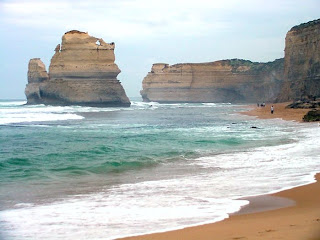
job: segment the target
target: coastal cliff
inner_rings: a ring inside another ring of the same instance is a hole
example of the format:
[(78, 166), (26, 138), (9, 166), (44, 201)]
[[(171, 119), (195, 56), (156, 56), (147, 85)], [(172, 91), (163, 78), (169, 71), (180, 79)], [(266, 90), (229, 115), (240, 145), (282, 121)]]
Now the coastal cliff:
[(301, 99), (320, 96), (320, 19), (316, 20), (293, 27), (286, 35), (285, 50), (284, 79), (284, 83), (281, 94), (278, 99), (278, 101), (284, 101)]
[(70, 105), (75, 105), (98, 106), (104, 107), (111, 106), (130, 106), (130, 102), (122, 86), (117, 77), (120, 72), (118, 66), (114, 63), (115, 59), (114, 51), (115, 43), (106, 43), (101, 39), (93, 37), (84, 32), (73, 30), (64, 34), (62, 38), (62, 43), (57, 45), (54, 56), (52, 57), (48, 75), (46, 71), (45, 67), (39, 58), (31, 59), (29, 63), (28, 76), (28, 82), (25, 92), (28, 104)]
[(144, 101), (171, 102), (241, 102), (274, 101), (277, 97), (279, 93), (283, 78), (283, 70), (284, 62), (282, 58), (268, 63), (260, 63), (237, 59), (225, 60), (207, 63), (190, 63), (170, 65), (163, 63), (154, 64), (151, 70), (143, 80), (141, 94)]

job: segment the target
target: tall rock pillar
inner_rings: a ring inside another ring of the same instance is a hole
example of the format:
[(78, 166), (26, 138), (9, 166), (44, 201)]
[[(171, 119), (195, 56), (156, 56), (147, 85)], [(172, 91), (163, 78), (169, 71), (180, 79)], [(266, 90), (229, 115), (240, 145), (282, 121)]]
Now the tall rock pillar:
[[(55, 53), (51, 60), (48, 79), (44, 79), (39, 86), (39, 102), (46, 104), (59, 105), (79, 105), (104, 107), (113, 106), (130, 106), (130, 102), (122, 86), (117, 77), (120, 72), (118, 66), (114, 63), (115, 59), (114, 51), (115, 43), (106, 43), (100, 38), (93, 37), (84, 32), (73, 30), (64, 34), (62, 38), (62, 43), (55, 48)], [(29, 92), (29, 84), (25, 92)], [(27, 94), (28, 103), (29, 99)]]

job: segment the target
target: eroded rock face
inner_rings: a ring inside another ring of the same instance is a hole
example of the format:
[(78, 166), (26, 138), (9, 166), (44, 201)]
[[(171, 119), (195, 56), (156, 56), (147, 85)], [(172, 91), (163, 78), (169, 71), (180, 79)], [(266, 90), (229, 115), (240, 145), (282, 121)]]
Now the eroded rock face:
[(45, 81), (49, 79), (49, 77), (44, 64), (40, 59), (41, 58), (34, 58), (30, 60), (28, 66), (28, 82), (31, 83), (37, 83)]
[(266, 102), (275, 100), (279, 93), (283, 78), (283, 59), (279, 59), (273, 62), (265, 63), (258, 63), (245, 60), (234, 59), (232, 60), (225, 60), (207, 63), (185, 64), (168, 65), (164, 63), (154, 64), (151, 70), (143, 81), (141, 95), (145, 101), (170, 102), (260, 102), (264, 101)]
[(106, 106), (130, 106), (130, 102), (121, 84), (117, 79), (117, 75), (121, 72), (118, 66), (114, 63), (115, 59), (114, 51), (115, 43), (107, 43), (100, 39), (88, 35), (87, 33), (74, 30), (64, 34), (61, 45), (59, 44), (55, 49), (55, 53), (51, 60), (48, 77), (44, 78), (45, 66), (39, 59), (31, 59), (29, 65), (28, 78), (28, 82), (25, 93), (27, 97), (28, 103), (40, 103), (56, 105), (67, 105)]
[(49, 76), (45, 68), (45, 67), (44, 63), (39, 59), (41, 58), (34, 58), (29, 61), (28, 68), (28, 84), (25, 90), (25, 93), (27, 97), (29, 105), (30, 104), (34, 104), (41, 103), (41, 100), (40, 91), (39, 87), (41, 83), (48, 80)]
[(320, 96), (320, 19), (309, 22), (294, 27), (286, 34), (285, 57), (284, 78), (285, 80), (282, 92), (279, 97), (279, 101), (295, 100), (307, 98), (311, 96)]

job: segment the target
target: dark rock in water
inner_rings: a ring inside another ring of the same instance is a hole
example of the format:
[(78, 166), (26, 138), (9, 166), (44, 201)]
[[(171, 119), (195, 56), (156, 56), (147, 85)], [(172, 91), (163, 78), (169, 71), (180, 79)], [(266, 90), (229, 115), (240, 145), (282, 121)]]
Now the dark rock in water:
[(310, 111), (303, 117), (303, 121), (308, 122), (320, 121), (320, 112), (319, 108), (318, 110), (316, 109), (314, 109)]
[(120, 72), (118, 66), (114, 63), (115, 59), (114, 51), (115, 43), (106, 43), (101, 39), (93, 37), (84, 32), (72, 30), (64, 34), (62, 38), (62, 43), (57, 46), (49, 68), (49, 73), (46, 72), (45, 67), (39, 58), (31, 59), (29, 63), (28, 78), (28, 83), (25, 90), (28, 104), (68, 105), (78, 105), (104, 107), (120, 106), (129, 107), (130, 102), (122, 86), (117, 77)]

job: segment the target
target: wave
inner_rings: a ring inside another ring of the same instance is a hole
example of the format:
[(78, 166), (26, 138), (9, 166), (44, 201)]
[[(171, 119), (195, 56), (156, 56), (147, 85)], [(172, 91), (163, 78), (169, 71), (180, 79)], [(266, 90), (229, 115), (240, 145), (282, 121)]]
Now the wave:
[(124, 111), (139, 110), (147, 110), (184, 108), (203, 107), (225, 107), (227, 104), (205, 103), (183, 103), (161, 104), (157, 102), (146, 102), (132, 101), (131, 107), (127, 108), (111, 107), (102, 108), (94, 107), (72, 106), (46, 106), (42, 104), (36, 105), (25, 105), (27, 101), (0, 101), (0, 125), (13, 124), (20, 123), (43, 122), (53, 121), (76, 120), (80, 120), (85, 118), (79, 114), (83, 113), (106, 112)]
[(8, 100), (2, 101), (4, 100), (0, 100), (0, 107), (6, 107), (19, 106), (24, 105), (28, 102), (24, 100), (11, 100), (13, 101)]
[[(139, 158), (148, 155), (129, 144), (141, 144), (144, 150), (150, 148), (149, 142), (155, 141), (153, 134), (142, 135), (139, 127), (137, 138), (133, 138), (133, 134), (126, 134), (120, 151), (132, 151), (138, 157), (130, 161), (129, 157), (121, 158), (114, 151), (113, 146), (98, 146), (99, 139), (104, 142), (108, 139), (114, 144), (115, 140), (111, 134), (96, 135), (84, 142), (79, 150), (74, 149), (75, 144), (59, 146), (69, 150), (63, 153), (63, 149), (59, 147), (59, 152), (54, 151), (45, 165), (54, 164), (48, 171), (57, 171), (63, 175), (57, 175), (56, 179), (62, 180), (65, 173), (74, 175), (61, 184), (45, 185), (46, 195), (65, 187), (69, 195), (57, 194), (57, 198), (41, 202), (22, 202), (10, 209), (0, 211), (0, 227), (2, 232), (14, 239), (31, 239), (37, 237), (43, 239), (54, 239), (57, 235), (65, 239), (113, 239), (117, 237), (171, 229), (212, 222), (228, 217), (228, 213), (236, 211), (249, 202), (234, 200), (240, 197), (261, 194), (312, 182), (309, 172), (320, 171), (320, 150), (317, 141), (320, 137), (320, 127), (304, 127), (290, 122), (289, 134), (295, 136), (294, 142), (277, 145), (266, 146), (266, 144), (234, 150), (237, 139), (227, 137), (218, 140), (227, 139), (226, 145), (232, 145), (232, 151), (214, 154), (204, 157), (181, 158), (180, 161), (158, 161), (153, 165), (154, 160)], [(174, 145), (166, 146), (167, 138), (162, 141), (156, 141), (158, 146), (153, 152), (170, 157), (170, 150), (175, 158), (179, 154)], [(16, 158), (9, 161), (11, 165), (18, 166), (20, 162), (27, 168), (31, 162)], [(175, 135), (179, 135), (183, 141), (175, 140), (179, 145), (184, 144), (185, 138), (181, 131), (195, 131), (181, 128), (179, 134), (168, 135), (170, 140)], [(87, 171), (88, 178), (79, 178), (79, 184), (72, 184), (77, 175)], [(204, 139), (198, 144), (211, 146), (216, 143), (210, 139)], [(80, 137), (91, 132), (87, 131), (82, 135), (75, 135), (70, 141), (86, 140)], [(90, 148), (92, 154), (83, 147), (91, 143), (96, 147)], [(81, 184), (90, 191), (75, 191), (77, 187), (81, 188)], [(75, 153), (84, 154), (84, 161), (80, 162), (78, 157)], [(254, 134), (266, 134), (262, 130), (256, 131), (250, 130)], [(240, 128), (240, 133), (252, 124), (247, 124)], [(34, 186), (35, 190), (43, 184), (39, 181)], [(287, 138), (283, 131), (277, 131), (283, 138)], [(253, 142), (256, 138), (250, 135), (248, 141)], [(64, 159), (68, 164), (62, 165), (59, 159)], [(111, 161), (106, 161), (106, 157), (114, 155)], [(208, 128), (203, 128), (203, 133), (210, 132)], [(272, 141), (277, 141), (274, 135), (270, 135)], [(97, 190), (97, 181), (103, 186)], [(224, 136), (225, 131), (222, 129), (218, 131)], [(144, 168), (148, 162), (152, 167)], [(93, 156), (97, 156), (98, 161), (94, 161)], [(148, 141), (139, 142), (140, 138)], [(265, 131), (270, 133), (270, 127)], [(51, 235), (54, 230), (55, 236)], [(295, 131), (291, 132), (293, 126)]]
[(53, 106), (37, 105), (25, 105), (26, 101), (15, 101), (11, 102), (5, 101), (0, 101), (0, 125), (14, 124), (19, 123), (42, 122), (54, 121), (73, 120), (79, 120), (85, 118), (77, 114), (76, 108), (72, 107)]
[(75, 114), (71, 114), (47, 113), (18, 113), (16, 114), (7, 114), (4, 116), (0, 116), (0, 125), (31, 122), (43, 122), (54, 121), (73, 120), (77, 120), (85, 118), (83, 117)]

